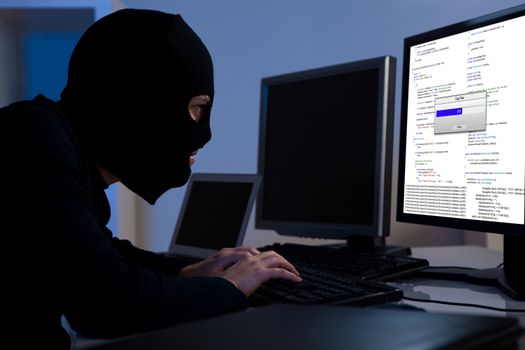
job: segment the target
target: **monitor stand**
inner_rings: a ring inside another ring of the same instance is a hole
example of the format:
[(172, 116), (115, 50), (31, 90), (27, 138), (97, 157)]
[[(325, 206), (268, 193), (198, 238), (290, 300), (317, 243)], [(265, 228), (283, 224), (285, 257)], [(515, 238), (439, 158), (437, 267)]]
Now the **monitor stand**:
[(386, 254), (398, 256), (406, 257), (411, 255), (411, 251), (410, 247), (398, 245), (387, 245), (384, 237), (364, 236), (352, 236), (347, 238), (346, 244), (340, 244), (333, 247), (341, 249), (346, 249), (352, 251), (358, 251), (373, 252), (382, 254)]
[(504, 261), (503, 268), (499, 268), (479, 269), (447, 267), (441, 268), (429, 268), (416, 273), (415, 277), (452, 280), (462, 281), (474, 284), (495, 286), (504, 292), (513, 299), (522, 301), (525, 300), (525, 281), (523, 277), (525, 270), (525, 237), (506, 235), (504, 238)]

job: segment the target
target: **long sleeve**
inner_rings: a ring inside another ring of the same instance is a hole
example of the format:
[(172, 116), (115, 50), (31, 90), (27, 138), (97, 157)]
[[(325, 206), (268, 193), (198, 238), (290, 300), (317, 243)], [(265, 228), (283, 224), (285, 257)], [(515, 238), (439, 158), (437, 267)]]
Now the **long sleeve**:
[(6, 228), (5, 242), (10, 249), (6, 258), (13, 262), (8, 277), (8, 290), (12, 299), (12, 306), (23, 313), (39, 315), (33, 319), (54, 324), (63, 312), (75, 330), (94, 336), (118, 336), (140, 331), (145, 331), (172, 324), (245, 308), (247, 303), (244, 295), (229, 282), (221, 278), (183, 278), (142, 266), (138, 260), (129, 260), (115, 248), (100, 226), (93, 202), (89, 170), (71, 131), (64, 120), (51, 111), (32, 105), (13, 107), (10, 113), (0, 114), (3, 123), (9, 123), (9, 132), (0, 132), (3, 167), (1, 174), (2, 199), (9, 209), (1, 214)]
[(131, 242), (113, 237), (111, 240), (113, 247), (119, 251), (128, 261), (136, 263), (143, 267), (145, 267), (170, 274), (177, 274), (181, 269), (189, 264), (188, 262), (182, 260), (135, 247)]

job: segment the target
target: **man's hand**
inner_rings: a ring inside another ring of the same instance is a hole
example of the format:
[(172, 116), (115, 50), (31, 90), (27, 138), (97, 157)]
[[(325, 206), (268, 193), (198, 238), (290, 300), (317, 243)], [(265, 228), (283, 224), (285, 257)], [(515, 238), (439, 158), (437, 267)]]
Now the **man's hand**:
[(180, 276), (189, 277), (222, 277), (226, 269), (240, 260), (261, 253), (253, 247), (243, 246), (242, 247), (230, 248), (224, 248), (204, 260), (194, 264), (184, 267), (179, 273)]
[(298, 282), (303, 281), (294, 266), (281, 256), (273, 251), (259, 252), (256, 248), (244, 246), (235, 248), (225, 248), (214, 254), (201, 262), (187, 266), (180, 271), (179, 275), (186, 277), (220, 277), (224, 278), (232, 283), (248, 297), (263, 283), (272, 278), (280, 278)]
[(222, 276), (231, 282), (247, 296), (249, 296), (264, 282), (272, 278), (278, 278), (290, 280), (294, 282), (301, 282), (302, 280), (294, 266), (281, 256), (272, 250), (255, 255), (249, 256), (237, 262), (226, 270)]

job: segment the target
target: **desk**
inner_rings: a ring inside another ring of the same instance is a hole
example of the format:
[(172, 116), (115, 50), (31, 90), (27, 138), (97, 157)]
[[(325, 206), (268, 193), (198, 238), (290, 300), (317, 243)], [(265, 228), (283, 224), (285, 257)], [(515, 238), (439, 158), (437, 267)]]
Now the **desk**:
[[(403, 290), (406, 297), (428, 300), (438, 300), (450, 302), (477, 304), (508, 309), (525, 309), (525, 302), (514, 301), (505, 294), (495, 287), (475, 285), (467, 283), (455, 281), (420, 279), (413, 278), (389, 283)], [(424, 258), (428, 260), (431, 266), (456, 266), (478, 268), (494, 268), (503, 262), (503, 253), (476, 246), (444, 246), (442, 247), (412, 248), (412, 253), (414, 257)], [(478, 308), (409, 301), (404, 300), (403, 303), (419, 307), (431, 312), (445, 312), (469, 314), (518, 317), (525, 328), (525, 313), (508, 313)], [(521, 340), (519, 349), (525, 349), (525, 339)]]
[[(402, 289), (407, 297), (422, 299), (441, 300), (463, 303), (479, 304), (503, 308), (525, 309), (525, 302), (517, 302), (510, 299), (496, 288), (484, 286), (473, 285), (461, 282), (419, 279), (407, 279), (389, 283)], [(459, 266), (479, 268), (495, 267), (502, 262), (502, 253), (475, 246), (446, 246), (448, 247), (412, 248), (413, 256), (427, 259), (432, 266)], [(402, 303), (413, 305), (432, 312), (478, 315), (507, 316), (513, 316), (520, 319), (521, 324), (525, 327), (525, 313), (521, 314), (514, 313), (507, 315), (503, 312), (494, 311), (470, 307), (453, 306), (421, 302), (403, 301)], [(100, 344), (80, 341), (76, 343), (78, 349)], [(519, 349), (525, 350), (525, 338), (521, 338)]]
[(520, 333), (515, 320), (500, 318), (400, 310), (387, 310), (330, 306), (318, 306), (284, 305), (280, 304), (251, 309), (247, 311), (228, 314), (208, 319), (167, 328), (158, 331), (125, 338), (113, 343), (103, 345), (96, 350), (172, 350), (173, 348), (211, 350), (221, 349), (238, 350), (250, 349), (255, 350), (344, 350), (348, 349), (381, 350), (431, 350), (444, 349), (464, 350), (485, 349), (514, 350), (517, 337)]
[[(420, 279), (412, 278), (404, 280), (398, 280), (391, 284), (403, 289), (405, 296), (420, 299), (443, 300), (452, 302), (478, 304), (500, 308), (525, 309), (525, 302), (515, 301), (495, 287), (477, 285), (455, 281)], [(413, 256), (427, 259), (431, 266), (455, 266), (479, 268), (490, 268), (498, 266), (503, 260), (503, 253), (476, 246), (445, 246), (447, 247), (413, 248)], [(466, 307), (406, 301), (407, 303), (421, 307), (429, 311), (444, 311), (504, 316), (504, 312), (495, 311), (471, 307)], [(525, 313), (521, 314), (513, 313), (509, 315), (525, 317)]]

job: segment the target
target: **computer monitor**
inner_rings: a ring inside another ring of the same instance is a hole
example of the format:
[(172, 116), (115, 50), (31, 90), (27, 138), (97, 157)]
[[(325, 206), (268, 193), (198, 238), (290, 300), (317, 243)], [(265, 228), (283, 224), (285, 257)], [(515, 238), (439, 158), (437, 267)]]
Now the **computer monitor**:
[(513, 8), (409, 37), (404, 42), (403, 84), (400, 131), (400, 149), (397, 221), (478, 231), (504, 234), (504, 269), (492, 269), (463, 275), (467, 280), (478, 283), (496, 283), (516, 299), (524, 298), (525, 252), (525, 199), (525, 47), (522, 43), (525, 30), (525, 5)]
[(395, 57), (385, 56), (265, 78), (261, 81), (261, 97), (258, 172), (262, 177), (262, 185), (256, 201), (256, 228), (271, 229), (282, 235), (349, 240), (360, 249), (382, 242), (389, 233), (391, 190), (391, 172), (394, 92), (395, 88)]

